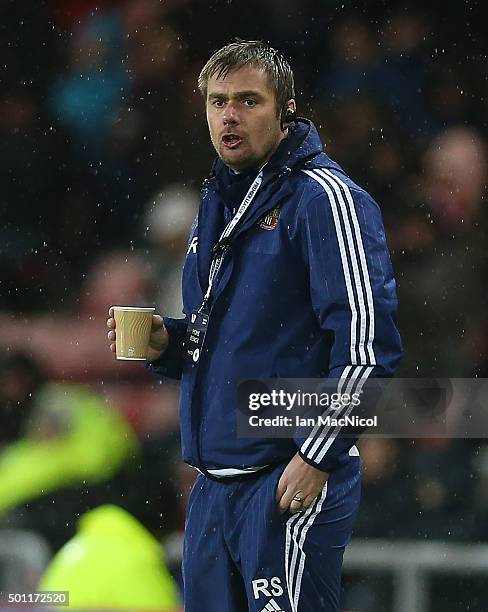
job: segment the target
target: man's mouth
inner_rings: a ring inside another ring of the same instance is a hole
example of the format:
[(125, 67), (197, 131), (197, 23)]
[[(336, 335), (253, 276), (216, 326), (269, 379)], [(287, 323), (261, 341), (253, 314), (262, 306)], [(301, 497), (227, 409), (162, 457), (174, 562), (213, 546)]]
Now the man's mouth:
[(222, 137), (222, 141), (224, 146), (229, 149), (234, 149), (238, 147), (241, 143), (243, 139), (239, 136), (235, 134), (224, 134)]

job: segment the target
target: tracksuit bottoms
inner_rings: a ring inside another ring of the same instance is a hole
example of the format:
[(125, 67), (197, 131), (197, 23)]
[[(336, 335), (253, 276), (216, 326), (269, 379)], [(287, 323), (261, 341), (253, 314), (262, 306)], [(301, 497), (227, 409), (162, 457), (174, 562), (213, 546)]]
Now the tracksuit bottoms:
[(190, 498), (186, 522), (183, 568), (185, 612), (339, 612), (341, 570), (344, 550), (350, 539), (360, 500), (360, 456), (352, 456), (346, 465), (331, 473), (320, 495), (308, 510), (298, 514), (280, 513), (275, 498), (279, 479), (286, 465), (281, 465), (261, 473), (215, 481), (201, 475), (196, 479)]

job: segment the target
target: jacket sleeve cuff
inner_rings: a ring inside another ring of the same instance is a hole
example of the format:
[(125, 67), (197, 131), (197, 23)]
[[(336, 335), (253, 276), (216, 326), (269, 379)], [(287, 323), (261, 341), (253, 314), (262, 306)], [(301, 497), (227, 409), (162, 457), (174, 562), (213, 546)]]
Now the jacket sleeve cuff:
[(184, 365), (183, 351), (183, 347), (187, 326), (187, 319), (175, 319), (164, 316), (163, 321), (169, 337), (169, 341), (168, 346), (162, 355), (156, 360), (146, 362), (145, 366), (148, 370), (161, 377), (166, 377), (178, 380), (181, 377)]
[(347, 441), (350, 443), (349, 448), (346, 448), (336, 455), (326, 455), (319, 463), (309, 458), (300, 450), (297, 452), (303, 461), (319, 470), (330, 473), (346, 465), (350, 460), (349, 451), (357, 440), (351, 439)]

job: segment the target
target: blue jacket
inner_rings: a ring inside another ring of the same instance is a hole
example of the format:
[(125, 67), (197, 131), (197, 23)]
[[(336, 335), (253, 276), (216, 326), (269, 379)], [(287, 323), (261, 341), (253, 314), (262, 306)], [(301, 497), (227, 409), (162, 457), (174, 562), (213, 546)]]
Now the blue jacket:
[(189, 315), (200, 308), (207, 287), (213, 248), (249, 186), (245, 174), (240, 186), (220, 160), (215, 163), (211, 178), (204, 183), (198, 217), (191, 230), (183, 278), (184, 319), (164, 319), (170, 337), (168, 349), (159, 360), (147, 365), (159, 376), (181, 379), (180, 413), (183, 459), (208, 474), (207, 470), (272, 465), (289, 460), (298, 450), (305, 461), (329, 472), (346, 463), (354, 439), (339, 436), (340, 431), (319, 432), (305, 440), (244, 438), (236, 437), (237, 385), (243, 379), (332, 377), (343, 380), (354, 392), (370, 376), (390, 377), (399, 363), (402, 348), (396, 321), (397, 298), (380, 209), (372, 197), (347, 177), (341, 167), (322, 152), (321, 140), (311, 121), (299, 120), (264, 169), (263, 182), (234, 237), (212, 289), (211, 314), (199, 363), (195, 366), (184, 361), (182, 349)]

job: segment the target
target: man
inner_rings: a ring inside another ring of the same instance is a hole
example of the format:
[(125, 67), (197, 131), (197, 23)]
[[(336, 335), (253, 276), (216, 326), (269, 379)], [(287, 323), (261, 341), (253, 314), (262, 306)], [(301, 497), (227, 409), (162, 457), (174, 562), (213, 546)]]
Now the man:
[[(369, 195), (351, 181), (339, 166), (325, 155), (316, 130), (310, 121), (296, 118), (292, 69), (280, 54), (260, 42), (237, 41), (213, 54), (199, 76), (199, 87), (205, 99), (210, 136), (218, 155), (210, 178), (204, 184), (198, 218), (192, 227), (183, 277), (184, 320), (154, 317), (147, 367), (163, 377), (181, 378), (180, 412), (184, 460), (201, 471), (192, 492), (187, 516), (184, 570), (186, 612), (241, 611), (331, 612), (339, 610), (340, 574), (344, 549), (350, 538), (360, 494), (360, 462), (354, 440), (321, 430), (305, 440), (245, 438), (236, 435), (236, 387), (242, 379), (283, 377), (336, 378), (345, 389), (358, 392), (369, 376), (391, 376), (398, 362), (401, 348), (396, 323), (396, 293), (379, 208)], [(115, 350), (115, 326), (111, 312), (108, 322), (111, 350)]]

